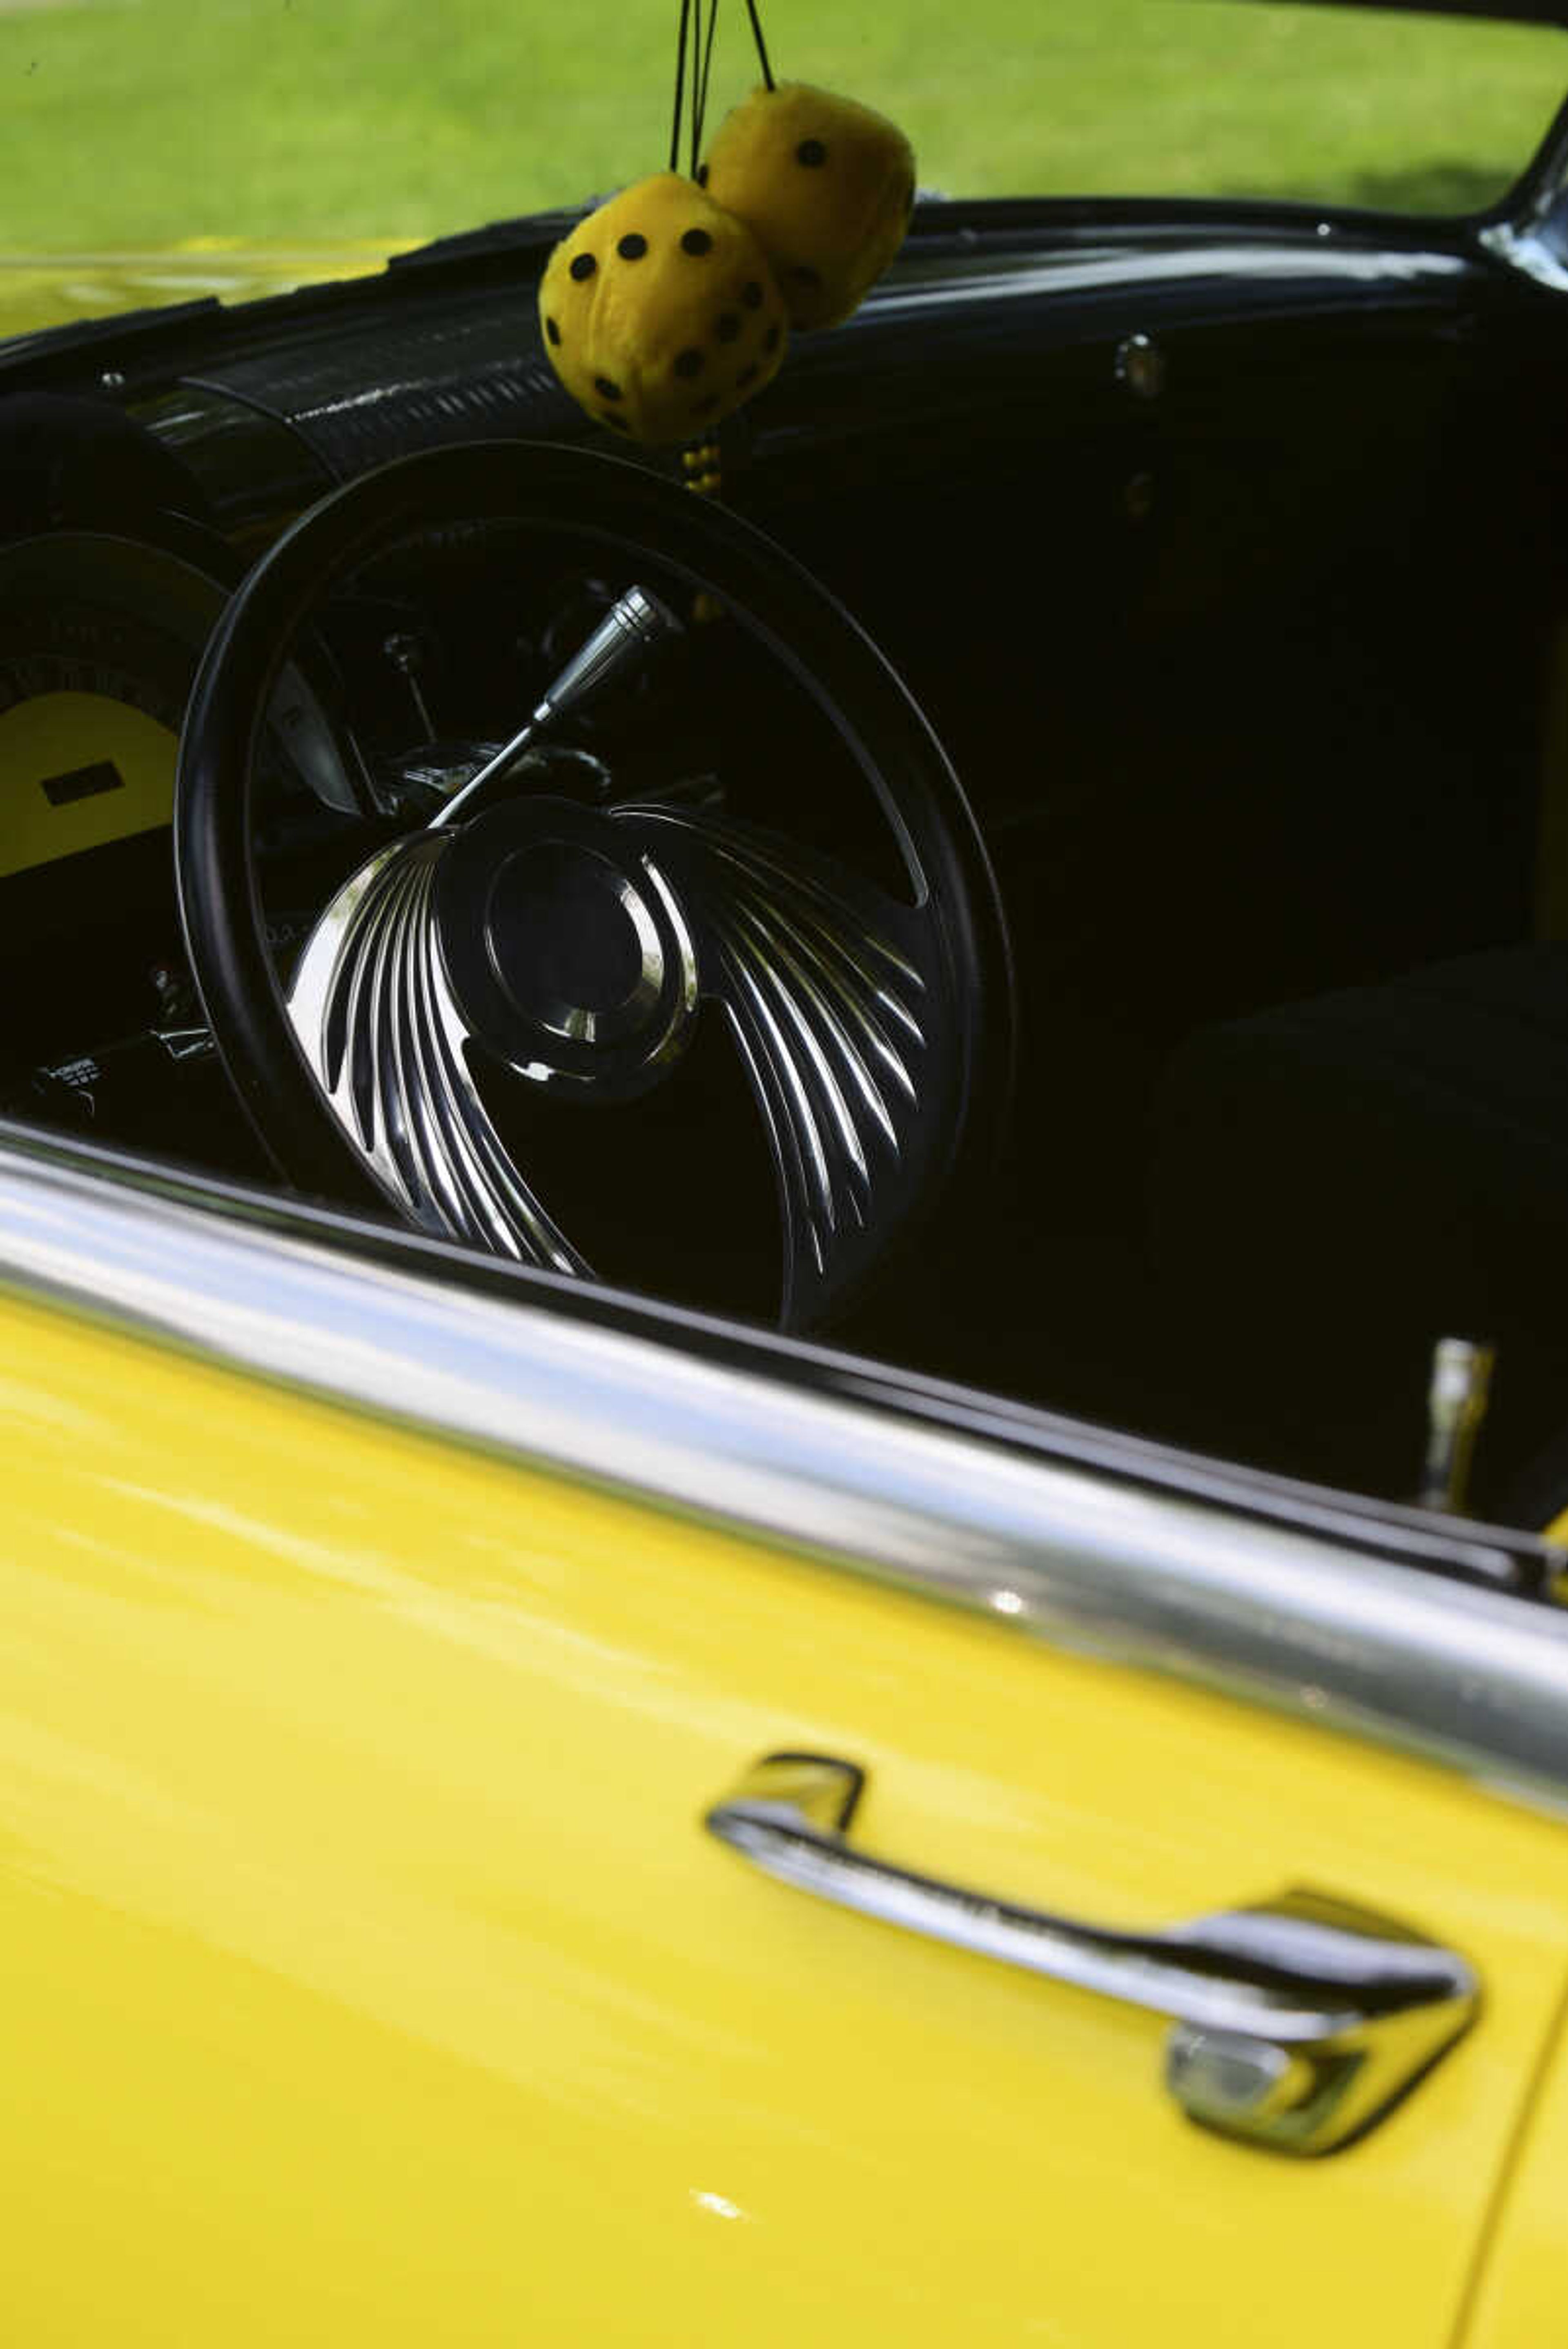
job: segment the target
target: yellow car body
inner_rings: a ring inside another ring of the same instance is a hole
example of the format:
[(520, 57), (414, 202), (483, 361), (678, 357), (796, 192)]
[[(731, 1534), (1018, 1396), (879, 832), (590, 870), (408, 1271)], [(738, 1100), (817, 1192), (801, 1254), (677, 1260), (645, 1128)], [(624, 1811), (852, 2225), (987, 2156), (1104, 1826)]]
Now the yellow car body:
[[(0, 1154), (5, 1471), (0, 1480), (0, 1919), (5, 2337), (19, 2343), (916, 2343), (1531, 2344), (1554, 2338), (1563, 2264), (1555, 2213), (1568, 2093), (1559, 2040), (1568, 1968), (1568, 1625), (1556, 1614), (1330, 1537), (932, 1422), (912, 1397), (864, 1401), (799, 1350), (731, 1363), (550, 1297), (521, 1304), (465, 1288), (420, 1252), (213, 1203), (12, 1132)], [(905, 1867), (1057, 1915), (1147, 1930), (1302, 1887), (1373, 1909), (1461, 1954), (1481, 1984), (1473, 2027), (1361, 2142), (1303, 2160), (1198, 2128), (1166, 2093), (1158, 2018), (771, 1882), (703, 1828), (706, 1813), (768, 1752), (843, 1756), (869, 1774), (856, 1837)]]

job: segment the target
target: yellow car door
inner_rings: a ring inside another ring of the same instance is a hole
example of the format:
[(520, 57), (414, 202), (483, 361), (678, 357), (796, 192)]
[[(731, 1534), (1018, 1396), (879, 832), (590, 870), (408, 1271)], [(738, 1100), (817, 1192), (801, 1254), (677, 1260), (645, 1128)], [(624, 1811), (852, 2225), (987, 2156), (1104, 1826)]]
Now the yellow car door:
[[(0, 2324), (17, 2344), (866, 2343), (1447, 2345), (1471, 2308), (1568, 1982), (1567, 1635), (1548, 1608), (1431, 1571), (1407, 1526), (1364, 1539), (1162, 1487), (1153, 1470), (1040, 1457), (927, 1391), (879, 1401), (872, 1374), (573, 1310), (535, 1280), (512, 1299), (465, 1287), (421, 1243), (358, 1247), (125, 1184), (13, 1138), (0, 1152)], [(1457, 1533), (1432, 1536), (1457, 1573), (1499, 1562)], [(1486, 2349), (1537, 2349), (1540, 2330), (1492, 2325)]]

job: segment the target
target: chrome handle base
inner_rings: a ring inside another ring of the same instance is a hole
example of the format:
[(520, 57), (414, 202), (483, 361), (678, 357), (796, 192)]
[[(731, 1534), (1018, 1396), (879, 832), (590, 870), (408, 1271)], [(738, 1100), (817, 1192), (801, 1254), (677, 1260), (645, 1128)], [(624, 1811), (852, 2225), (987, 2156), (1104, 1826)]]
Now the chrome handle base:
[(857, 1764), (831, 1757), (779, 1753), (763, 1758), (704, 1822), (715, 1836), (778, 1880), (880, 1921), (1171, 2019), (1164, 2081), (1182, 2112), (1205, 2127), (1276, 2152), (1314, 2157), (1343, 2148), (1379, 2123), (1467, 2031), (1479, 2008), (1479, 1983), (1464, 1960), (1370, 1912), (1302, 1890), (1147, 1936), (1097, 1928), (992, 1898), (871, 1857), (847, 1839), (866, 1781)]

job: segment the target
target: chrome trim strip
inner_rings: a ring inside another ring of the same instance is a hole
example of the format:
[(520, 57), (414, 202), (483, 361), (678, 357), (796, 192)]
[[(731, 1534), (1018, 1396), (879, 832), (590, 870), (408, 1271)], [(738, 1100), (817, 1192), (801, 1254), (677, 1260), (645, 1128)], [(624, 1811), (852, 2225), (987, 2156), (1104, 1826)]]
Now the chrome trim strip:
[(1480, 224), (1475, 238), (1480, 247), (1494, 258), (1554, 293), (1568, 290), (1568, 268), (1565, 264), (1563, 223), (1558, 216), (1568, 181), (1568, 105), (1566, 101), (1552, 121), (1532, 164), (1496, 216)]
[(1489, 224), (1478, 233), (1480, 244), (1496, 260), (1554, 294), (1568, 290), (1568, 271), (1551, 236), (1548, 218), (1544, 213), (1539, 221), (1532, 219), (1519, 224), (1510, 220)]
[(912, 271), (887, 282), (863, 314), (867, 326), (920, 316), (934, 306), (949, 312), (961, 305), (1136, 288), (1146, 293), (1189, 286), (1314, 283), (1352, 291), (1371, 287), (1385, 295), (1452, 287), (1470, 274), (1473, 264), (1465, 254), (1439, 249), (1354, 243), (1330, 220), (1324, 221), (1310, 245), (1299, 235), (1271, 241), (1196, 233), (1162, 248), (1144, 242), (1128, 248), (1109, 234), (1094, 243), (1081, 242), (1030, 257), (1000, 259), (982, 272), (927, 259), (918, 279)]
[(211, 1361), (808, 1554), (826, 1564), (958, 1605), (1057, 1646), (1189, 1682), (1442, 1763), (1507, 1794), (1556, 1808), (1568, 1806), (1568, 1614), (1414, 1569), (1318, 1536), (1019, 1452), (897, 1412), (821, 1393), (540, 1304), (512, 1302), (302, 1238), (280, 1226), (240, 1221), (0, 1143), (0, 1288), (171, 1342)]

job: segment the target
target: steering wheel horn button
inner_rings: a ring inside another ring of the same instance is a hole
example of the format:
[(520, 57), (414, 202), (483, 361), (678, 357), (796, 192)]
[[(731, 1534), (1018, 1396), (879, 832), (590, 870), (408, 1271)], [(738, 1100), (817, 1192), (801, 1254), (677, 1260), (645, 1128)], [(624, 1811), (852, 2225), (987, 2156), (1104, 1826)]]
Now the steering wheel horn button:
[(578, 1093), (624, 1100), (655, 1084), (686, 1044), (698, 998), (696, 949), (677, 897), (651, 858), (608, 816), (565, 800), (539, 797), (499, 804), (452, 836), (435, 879), (435, 918), (441, 956), (459, 1013), (474, 1040), (514, 1070), (540, 1082), (564, 1081)]
[(546, 840), (509, 854), (492, 883), (484, 907), (484, 941), (493, 977), (517, 1013), (562, 1039), (590, 1043), (611, 1040), (639, 1026), (659, 999), (665, 965), (659, 936), (644, 899), (597, 852)]

